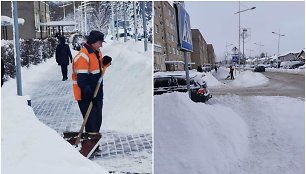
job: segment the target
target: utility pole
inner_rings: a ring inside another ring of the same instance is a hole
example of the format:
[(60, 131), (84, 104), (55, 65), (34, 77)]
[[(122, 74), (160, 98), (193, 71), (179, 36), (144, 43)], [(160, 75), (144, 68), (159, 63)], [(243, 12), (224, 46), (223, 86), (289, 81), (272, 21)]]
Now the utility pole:
[(114, 41), (114, 17), (113, 10), (114, 12), (113, 5), (113, 1), (110, 1), (111, 5), (111, 9), (112, 19), (112, 25), (111, 23), (112, 29), (112, 37)]
[(279, 62), (278, 58), (279, 60), (279, 54), (280, 56), (279, 52), (280, 42), (280, 36), (286, 36), (284, 34), (280, 34), (280, 30), (279, 29), (278, 33), (274, 32), (271, 33), (278, 35), (278, 47), (277, 60)]
[(18, 16), (18, 10), (17, 1), (12, 1), (11, 4), (12, 9), (13, 25), (13, 35), (15, 47), (14, 52), (16, 64), (16, 76), (17, 90), (17, 94), (18, 96), (22, 96), (22, 89), (21, 72), (21, 68), (20, 53), (19, 36)]
[(249, 8), (244, 10), (240, 10), (240, 0), (239, 3), (239, 11), (233, 14), (237, 14), (238, 12), (239, 20), (239, 39), (238, 43), (239, 47), (238, 53), (239, 63), (239, 73), (240, 71), (240, 32), (241, 28), (240, 19), (240, 13), (243, 12), (250, 10), (252, 10), (256, 8), (256, 7)]
[(76, 19), (75, 16), (75, 1), (73, 1), (74, 13), (74, 23)]
[(135, 42), (137, 42), (137, 32), (136, 19), (136, 1), (133, 1), (133, 6), (134, 20), (134, 28)]
[(225, 64), (227, 64), (228, 52), (228, 47), (234, 44), (226, 43), (226, 53)]
[(123, 0), (123, 7), (124, 21), (123, 25), (124, 31), (124, 42), (128, 41), (127, 40), (127, 36), (126, 21), (126, 10), (125, 3)]
[(239, 42), (238, 46), (239, 44), (238, 52), (239, 66), (239, 73), (240, 71), (240, 32), (241, 28), (240, 21), (240, 0), (239, 1)]
[[(245, 35), (246, 31), (247, 33), (247, 28), (246, 30), (244, 27), (242, 35), (243, 39), (243, 51), (242, 58), (244, 61), (244, 40), (246, 36)], [(239, 65), (240, 67), (240, 64)]]
[(84, 10), (85, 16), (84, 14), (85, 20), (85, 34), (86, 36), (88, 32), (87, 29), (87, 14), (86, 7), (87, 5), (85, 0), (84, 3), (84, 7), (85, 5)]
[(265, 46), (261, 44), (261, 43), (260, 41), (258, 45), (258, 43), (253, 43), (258, 46), (259, 46), (259, 57), (260, 57), (262, 49), (261, 48), (261, 47)]
[(117, 35), (116, 33), (117, 41), (119, 40), (119, 36), (118, 25), (118, 2), (116, 2), (116, 15), (115, 13), (116, 17), (116, 29)]
[(147, 33), (146, 28), (146, 22), (145, 7), (145, 2), (143, 1), (141, 1), (142, 5), (142, 9), (143, 23), (144, 37), (144, 50), (147, 51), (147, 34), (146, 31)]

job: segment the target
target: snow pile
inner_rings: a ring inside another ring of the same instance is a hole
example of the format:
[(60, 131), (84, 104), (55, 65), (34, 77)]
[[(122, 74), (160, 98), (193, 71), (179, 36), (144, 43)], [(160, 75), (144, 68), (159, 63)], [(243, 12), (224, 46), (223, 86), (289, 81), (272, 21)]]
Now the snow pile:
[[(212, 75), (218, 79), (218, 80), (225, 79), (229, 74), (229, 68), (221, 67), (219, 67), (217, 71), (217, 73), (213, 72), (212, 71)], [(235, 76), (235, 73), (234, 74)]]
[[(50, 76), (54, 76), (54, 71), (59, 71), (59, 68), (56, 63), (55, 58), (49, 58), (51, 59), (46, 59), (46, 61), (40, 64), (35, 66), (31, 66), (28, 68), (26, 67), (22, 67), (21, 70), (22, 88), (23, 94), (29, 94), (31, 89), (33, 89), (40, 81), (40, 80)], [(16, 79), (8, 78), (8, 81), (5, 82), (2, 88), (2, 91), (1, 95), (4, 96), (8, 96), (15, 95), (16, 93)], [(58, 67), (58, 69), (53, 69), (56, 68), (52, 65), (56, 64), (56, 67)], [(70, 68), (71, 64), (70, 66), (67, 68)], [(40, 72), (44, 72), (43, 74)], [(71, 69), (67, 70), (70, 71), (70, 70)], [(5, 91), (5, 93), (2, 92)]]
[(226, 173), (245, 174), (274, 173), (290, 174), (305, 173), (305, 103), (304, 99), (295, 98), (280, 96), (240, 96), (225, 95), (221, 96), (213, 97), (214, 102), (232, 108), (239, 113), (249, 126), (249, 140), (250, 144), (249, 153), (239, 164), (236, 169)]
[(286, 69), (278, 68), (280, 69), (274, 68), (267, 68), (264, 70), (271, 72), (281, 72), (285, 73), (300, 74), (305, 74), (305, 69), (298, 69), (300, 68), (292, 69)]
[(231, 84), (231, 85), (239, 87), (251, 87), (263, 85), (268, 83), (269, 80), (263, 74), (250, 71), (244, 71), (239, 74), (237, 72), (237, 76), (236, 76), (234, 81)]
[(15, 174), (26, 173), (42, 173), (46, 174), (63, 173), (73, 173), (78, 174), (91, 173), (100, 174), (108, 172), (96, 164), (83, 157), (77, 150), (58, 135), (55, 131), (38, 121), (31, 107), (27, 106), (27, 102), (25, 97), (18, 97), (14, 95), (4, 97), (2, 96), (2, 136), (1, 140), (2, 150), (2, 172), (5, 173)]
[(223, 84), (215, 78), (212, 74), (213, 73), (208, 72), (208, 74), (207, 72), (203, 78), (202, 76), (202, 80), (207, 82), (208, 89), (209, 88), (215, 88), (223, 86)]
[(191, 101), (185, 93), (176, 93), (164, 94), (160, 96), (154, 96), (154, 102), (155, 130), (154, 134), (155, 138), (155, 149), (154, 153), (155, 163), (155, 174), (166, 173), (174, 173), (178, 174), (195, 173), (206, 173), (213, 174), (228, 173), (239, 160), (243, 158), (248, 150), (248, 130), (245, 122), (231, 108), (220, 105), (208, 105), (201, 103), (195, 103)]
[(103, 129), (116, 130), (120, 132), (137, 133), (139, 132), (144, 133), (152, 133), (152, 98), (153, 94), (152, 81), (152, 52), (150, 43), (148, 46), (148, 51), (144, 53), (143, 42), (128, 41), (127, 43), (111, 42), (107, 41), (106, 45), (102, 49), (102, 54), (111, 56), (113, 59), (112, 64), (105, 73), (104, 80), (104, 90)]

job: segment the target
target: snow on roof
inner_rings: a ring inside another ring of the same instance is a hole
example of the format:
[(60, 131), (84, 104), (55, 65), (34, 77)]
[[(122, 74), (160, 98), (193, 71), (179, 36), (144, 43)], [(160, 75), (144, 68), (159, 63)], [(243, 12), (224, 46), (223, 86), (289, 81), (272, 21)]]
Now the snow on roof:
[[(13, 18), (6, 16), (1, 16), (1, 26), (12, 26), (14, 22)], [(25, 21), (23, 18), (18, 18), (18, 24), (19, 24), (23, 25)]]
[(41, 26), (74, 26), (78, 24), (74, 21), (51, 21), (44, 23), (40, 23)]
[(292, 54), (297, 54), (301, 52), (299, 51), (289, 51), (285, 53), (284, 53), (278, 56), (280, 57), (287, 56), (285, 55)]

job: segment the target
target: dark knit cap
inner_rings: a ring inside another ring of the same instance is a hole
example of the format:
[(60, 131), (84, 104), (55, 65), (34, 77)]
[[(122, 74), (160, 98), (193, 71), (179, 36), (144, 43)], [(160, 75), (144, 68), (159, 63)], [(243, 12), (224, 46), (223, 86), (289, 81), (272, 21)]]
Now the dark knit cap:
[(90, 44), (97, 43), (95, 42), (100, 41), (104, 42), (104, 34), (99, 31), (93, 30), (93, 32), (92, 30), (87, 38), (87, 43)]

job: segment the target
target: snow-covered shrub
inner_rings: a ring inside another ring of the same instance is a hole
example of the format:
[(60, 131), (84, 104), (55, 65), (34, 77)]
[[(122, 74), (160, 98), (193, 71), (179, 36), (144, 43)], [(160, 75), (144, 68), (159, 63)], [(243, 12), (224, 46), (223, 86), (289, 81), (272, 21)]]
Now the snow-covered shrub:
[[(42, 40), (36, 39), (24, 40), (20, 40), (21, 67), (29, 67), (32, 63), (32, 65), (36, 65), (48, 59), (53, 57), (56, 47), (56, 40), (51, 38), (47, 38), (49, 39)], [(14, 45), (12, 41), (6, 41), (2, 40), (1, 43), (1, 59), (3, 59), (3, 63), (5, 68), (5, 76), (4, 74), (5, 81), (8, 77), (15, 78), (15, 68), (14, 46)]]

